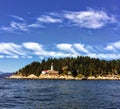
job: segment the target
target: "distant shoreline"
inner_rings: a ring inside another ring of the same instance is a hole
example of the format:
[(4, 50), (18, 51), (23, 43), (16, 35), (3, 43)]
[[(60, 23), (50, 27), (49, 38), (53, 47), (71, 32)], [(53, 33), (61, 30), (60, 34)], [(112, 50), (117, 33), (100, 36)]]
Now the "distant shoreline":
[(29, 75), (29, 76), (15, 75), (14, 74), (8, 77), (5, 78), (12, 79), (36, 79), (40, 80), (45, 79), (49, 79), (53, 80), (51, 79), (58, 80), (120, 80), (120, 76), (116, 75), (101, 76), (95, 77), (96, 76), (82, 77), (81, 78), (70, 76), (72, 75), (42, 75), (42, 74), (38, 77), (33, 74)]

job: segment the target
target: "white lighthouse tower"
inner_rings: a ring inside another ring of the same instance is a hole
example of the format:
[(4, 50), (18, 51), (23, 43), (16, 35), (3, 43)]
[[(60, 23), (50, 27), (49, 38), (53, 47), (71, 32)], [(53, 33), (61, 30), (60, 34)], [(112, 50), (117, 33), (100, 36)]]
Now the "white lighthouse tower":
[(51, 71), (55, 70), (53, 68), (53, 63), (51, 63)]

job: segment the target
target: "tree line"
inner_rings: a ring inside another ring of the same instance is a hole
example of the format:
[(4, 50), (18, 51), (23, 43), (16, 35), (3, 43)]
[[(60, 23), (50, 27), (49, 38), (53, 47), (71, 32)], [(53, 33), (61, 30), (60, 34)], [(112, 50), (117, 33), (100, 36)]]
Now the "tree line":
[(120, 73), (120, 60), (108, 60), (110, 61), (105, 60), (101, 60), (97, 58), (91, 58), (87, 56), (86, 57), (80, 56), (79, 56), (75, 58), (72, 57), (60, 58), (59, 59), (55, 58), (49, 58), (46, 60), (44, 59), (40, 62), (32, 62), (31, 64), (27, 65), (24, 67), (20, 69), (16, 72), (14, 73), (16, 74), (20, 74), (24, 76), (27, 76), (31, 74), (36, 74), (34, 75), (39, 76), (43, 70), (49, 70), (51, 66), (51, 64), (52, 62), (54, 66), (54, 70), (55, 70), (59, 72), (59, 74), (67, 75), (69, 71), (74, 77), (80, 77), (84, 76), (86, 77), (91, 76), (95, 76), (95, 77), (99, 76), (114, 75), (119, 75)]

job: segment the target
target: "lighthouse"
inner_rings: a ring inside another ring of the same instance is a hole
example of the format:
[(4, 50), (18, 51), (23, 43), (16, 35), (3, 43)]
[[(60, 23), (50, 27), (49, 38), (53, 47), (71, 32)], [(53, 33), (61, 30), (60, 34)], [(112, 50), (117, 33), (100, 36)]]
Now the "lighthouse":
[(55, 70), (53, 68), (53, 63), (51, 63), (51, 71)]

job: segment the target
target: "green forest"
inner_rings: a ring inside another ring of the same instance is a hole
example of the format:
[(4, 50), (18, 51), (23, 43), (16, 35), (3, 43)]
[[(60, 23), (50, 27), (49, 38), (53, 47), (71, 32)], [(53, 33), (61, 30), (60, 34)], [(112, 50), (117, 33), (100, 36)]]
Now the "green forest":
[(105, 60), (101, 60), (96, 58), (92, 58), (88, 57), (79, 56), (75, 58), (71, 57), (61, 58), (58, 59), (54, 58), (48, 58), (47, 60), (43, 60), (40, 62), (32, 62), (31, 64), (27, 65), (24, 67), (20, 69), (18, 69), (20, 70), (14, 73), (16, 74), (20, 74), (24, 76), (27, 76), (31, 74), (36, 74), (34, 75), (39, 76), (43, 70), (49, 70), (51, 66), (51, 64), (52, 62), (54, 66), (54, 70), (58, 71), (60, 73), (58, 74), (68, 75), (68, 72), (71, 72), (71, 75), (75, 77), (80, 77), (85, 76), (83, 77), (93, 76), (97, 77), (98, 76), (115, 75), (119, 75), (120, 73), (120, 60), (108, 60), (110, 61)]

